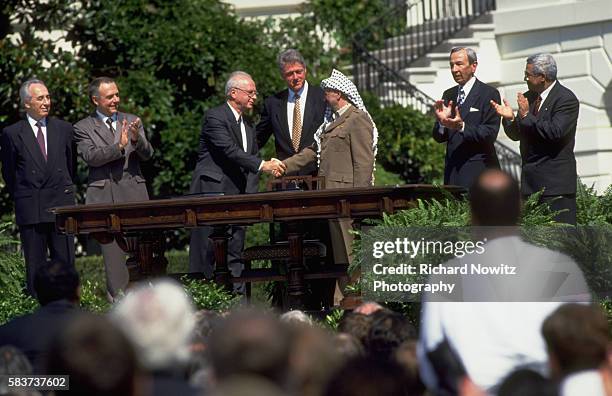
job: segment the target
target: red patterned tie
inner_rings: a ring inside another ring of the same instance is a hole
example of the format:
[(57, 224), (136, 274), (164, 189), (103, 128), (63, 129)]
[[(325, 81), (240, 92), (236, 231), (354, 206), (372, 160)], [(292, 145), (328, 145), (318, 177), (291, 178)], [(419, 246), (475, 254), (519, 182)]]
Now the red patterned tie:
[(532, 112), (532, 113), (535, 117), (539, 113), (539, 109), (542, 99), (540, 95), (539, 94), (534, 102), (534, 106)]
[(42, 126), (42, 124), (39, 120), (36, 124), (37, 128), (38, 126), (37, 136), (36, 136), (38, 144), (45, 161), (47, 160), (47, 156), (46, 149), (45, 141), (41, 126)]

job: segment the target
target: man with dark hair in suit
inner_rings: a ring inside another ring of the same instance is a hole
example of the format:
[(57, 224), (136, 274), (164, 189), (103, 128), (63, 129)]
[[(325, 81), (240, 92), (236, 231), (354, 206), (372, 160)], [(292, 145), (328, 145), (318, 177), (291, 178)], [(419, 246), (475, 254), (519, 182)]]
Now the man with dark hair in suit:
[(81, 312), (78, 308), (80, 297), (80, 287), (79, 276), (74, 267), (58, 261), (53, 261), (48, 265), (40, 266), (35, 275), (34, 284), (38, 300), (41, 306), (34, 312), (14, 319), (0, 327), (0, 346), (7, 345), (12, 345), (20, 349), (30, 360), (34, 368), (34, 373), (41, 374), (47, 346), (50, 339), (61, 330), (70, 318)]
[(525, 198), (543, 189), (542, 201), (548, 204), (553, 211), (561, 211), (557, 216), (556, 221), (576, 225), (576, 195), (577, 173), (574, 152), (575, 138), (579, 109), (579, 102), (574, 93), (557, 81), (557, 67), (554, 58), (549, 54), (536, 54), (527, 58), (524, 77), (528, 87), (528, 93), (517, 93), (518, 111), (517, 116), (505, 99), (502, 105), (499, 100), (491, 102), (491, 107), (504, 119), (503, 124), (505, 132), (512, 140), (519, 141), (522, 160), (521, 192)]
[[(275, 140), (276, 156), (282, 161), (314, 143), (314, 134), (323, 121), (326, 105), (324, 93), (320, 87), (309, 85), (306, 79), (307, 75), (307, 69), (302, 55), (296, 49), (289, 49), (278, 55), (278, 65), (282, 77), (286, 82), (287, 88), (265, 99), (261, 119), (256, 128), (257, 134), (257, 141), (259, 148), (263, 147), (273, 133)], [(316, 165), (314, 163), (287, 175), (307, 175), (316, 173)]]
[(43, 80), (31, 79), (23, 83), (20, 89), (21, 103), (26, 113), (26, 118), (5, 128), (0, 141), (1, 148), (2, 174), (9, 193), (15, 204), (15, 213), (26, 264), (27, 291), (30, 295), (35, 296), (33, 281), (38, 267), (46, 264), (48, 258), (61, 261), (69, 265), (74, 266), (74, 243), (70, 237), (58, 234), (55, 229), (55, 216), (47, 210), (54, 207), (74, 204), (74, 156), (72, 146), (72, 127), (69, 123), (49, 116), (51, 108), (51, 98)]
[[(89, 84), (89, 98), (96, 108), (92, 114), (75, 124), (74, 131), (78, 152), (89, 167), (89, 172), (86, 196), (86, 204), (103, 203), (115, 203), (148, 200), (148, 192), (140, 167), (140, 162), (150, 159), (153, 155), (153, 148), (147, 139), (140, 119), (135, 115), (119, 112), (120, 97), (116, 81), (107, 77), (98, 77)], [(100, 244), (104, 260), (109, 298), (114, 299), (127, 286), (129, 275), (126, 265), (126, 256), (115, 240)]]
[[(244, 113), (252, 108), (257, 96), (256, 85), (250, 75), (242, 71), (235, 71), (230, 75), (225, 87), (226, 103), (211, 109), (205, 115), (201, 132), (197, 164), (192, 177), (190, 193), (207, 193), (240, 194), (257, 192), (257, 184), (249, 182), (261, 171), (268, 172), (284, 169), (284, 165), (274, 158), (268, 161), (263, 161), (257, 156), (258, 148), (254, 130), (243, 117)], [(208, 279), (213, 276), (213, 246), (208, 238), (214, 229), (207, 226), (194, 229), (191, 234), (189, 268), (191, 272), (202, 272)], [(234, 276), (239, 276), (242, 270), (241, 256), (244, 244), (245, 228), (240, 226), (231, 226), (230, 231), (232, 236), (228, 245), (228, 266)], [(235, 285), (237, 291), (242, 292), (243, 285)]]
[(499, 129), (500, 118), (491, 108), (489, 104), (491, 100), (499, 101), (500, 95), (496, 89), (483, 83), (474, 76), (478, 64), (476, 53), (470, 48), (456, 47), (451, 50), (450, 57), (450, 64), (452, 76), (458, 85), (446, 90), (443, 94), (442, 100), (438, 100), (434, 105), (436, 120), (432, 133), (434, 139), (438, 142), (447, 144), (445, 161), (444, 184), (457, 185), (470, 188), (479, 174), (487, 168), (499, 168), (499, 164), (494, 146)]

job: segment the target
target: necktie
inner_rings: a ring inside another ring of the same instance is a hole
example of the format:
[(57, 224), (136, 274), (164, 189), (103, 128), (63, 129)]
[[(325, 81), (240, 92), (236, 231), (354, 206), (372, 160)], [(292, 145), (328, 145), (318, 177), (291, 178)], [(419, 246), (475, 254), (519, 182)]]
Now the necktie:
[(36, 136), (38, 144), (45, 161), (47, 160), (47, 157), (46, 148), (44, 136), (42, 130), (42, 124), (39, 120), (36, 124), (37, 128), (38, 126), (37, 136)]
[(300, 97), (296, 93), (295, 98), (295, 102), (293, 114), (292, 137), (291, 135), (292, 145), (295, 152), (298, 152), (300, 144), (302, 127), (301, 118)]
[(106, 124), (108, 125), (109, 129), (114, 136), (115, 134), (115, 130), (112, 125), (112, 118), (108, 117), (106, 120)]
[(459, 94), (457, 100), (457, 105), (460, 106), (462, 105), (465, 99), (465, 92), (462, 86), (461, 88), (460, 86), (459, 90)]
[(539, 112), (539, 108), (541, 104), (542, 99), (540, 95), (539, 94), (534, 102), (534, 106), (532, 110), (532, 114), (536, 117)]

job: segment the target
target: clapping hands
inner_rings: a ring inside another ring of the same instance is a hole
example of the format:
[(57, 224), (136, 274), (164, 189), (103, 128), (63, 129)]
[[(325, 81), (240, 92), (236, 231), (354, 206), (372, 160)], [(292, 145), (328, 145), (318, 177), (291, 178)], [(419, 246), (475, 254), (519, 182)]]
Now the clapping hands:
[[(445, 104), (443, 100), (437, 100), (434, 105), (434, 109), (436, 117), (440, 125), (452, 130), (461, 130), (463, 127), (463, 121), (460, 114), (453, 101), (449, 101), (448, 105)], [(455, 116), (451, 117), (454, 109)]]

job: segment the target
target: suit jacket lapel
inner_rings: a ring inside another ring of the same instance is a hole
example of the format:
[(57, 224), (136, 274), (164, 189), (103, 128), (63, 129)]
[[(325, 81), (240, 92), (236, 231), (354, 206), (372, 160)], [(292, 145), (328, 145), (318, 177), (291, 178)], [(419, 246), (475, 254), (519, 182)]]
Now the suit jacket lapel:
[(480, 81), (476, 79), (473, 86), (468, 95), (465, 99), (464, 102), (460, 108), (460, 113), (463, 120), (469, 115), (470, 109), (476, 101), (480, 95)]
[(253, 128), (247, 123), (245, 121), (245, 129), (247, 140), (247, 153), (252, 153), (253, 149), (253, 145), (255, 138), (255, 132)]
[(47, 168), (50, 172), (54, 169), (54, 165), (58, 158), (60, 154), (60, 138), (58, 129), (56, 127), (56, 123), (48, 118), (47, 121)]
[(314, 95), (308, 95), (307, 98), (306, 103), (303, 110), (304, 112), (302, 131), (301, 139), (304, 139), (306, 134), (303, 132), (311, 130), (312, 125), (313, 121), (312, 116), (314, 113), (314, 105), (315, 99)]
[(237, 122), (233, 112), (229, 107), (229, 104), (225, 103), (225, 109), (227, 121), (229, 123), (231, 131), (237, 144), (242, 148), (243, 147), (242, 142), (242, 136), (240, 126)]
[[(538, 113), (536, 117), (540, 118), (540, 115), (548, 111), (548, 106), (554, 101), (557, 96), (559, 92), (559, 82), (557, 81), (549, 93), (546, 98), (540, 105), (540, 107)], [(531, 104), (530, 105), (530, 111), (533, 111), (532, 107), (533, 103)], [(535, 103), (535, 98), (537, 98), (538, 97), (534, 95), (534, 101)]]
[(23, 119), (20, 134), (20, 136), (26, 148), (30, 154), (36, 164), (41, 170), (46, 171), (46, 162), (41, 151), (32, 129), (28, 121)]
[(291, 147), (291, 137), (289, 128), (288, 123), (287, 109), (288, 101), (288, 88), (283, 93), (281, 99), (278, 103), (278, 108), (277, 113), (278, 121), (280, 125), (283, 132), (282, 136), (286, 138)]
[[(111, 145), (115, 143), (115, 137), (110, 130), (107, 125), (102, 122), (95, 111), (91, 115), (94, 127), (94, 133), (100, 136), (100, 137), (106, 144)], [(117, 128), (119, 128), (119, 120), (117, 123)]]

